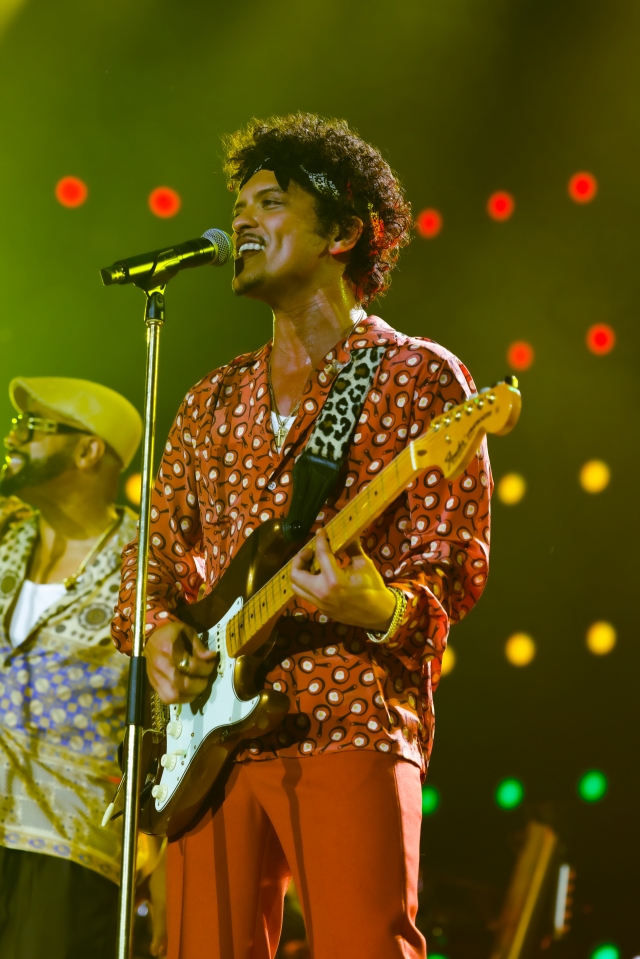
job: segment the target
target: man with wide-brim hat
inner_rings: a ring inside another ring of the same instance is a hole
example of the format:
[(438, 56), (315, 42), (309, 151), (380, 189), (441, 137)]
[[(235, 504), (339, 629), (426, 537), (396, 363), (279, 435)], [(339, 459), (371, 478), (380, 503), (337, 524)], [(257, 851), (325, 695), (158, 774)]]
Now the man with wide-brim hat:
[(142, 421), (133, 404), (112, 389), (89, 381), (58, 377), (14, 378), (8, 392), (17, 412), (4, 441), (8, 453), (0, 477), (0, 951), (1, 959), (90, 957), (110, 959), (114, 953), (120, 854), (120, 823), (101, 828), (102, 816), (120, 776), (115, 754), (122, 735), (126, 695), (127, 660), (114, 649), (110, 637), (110, 623), (118, 588), (122, 549), (135, 534), (136, 514), (115, 505), (120, 473), (130, 464), (142, 436)]

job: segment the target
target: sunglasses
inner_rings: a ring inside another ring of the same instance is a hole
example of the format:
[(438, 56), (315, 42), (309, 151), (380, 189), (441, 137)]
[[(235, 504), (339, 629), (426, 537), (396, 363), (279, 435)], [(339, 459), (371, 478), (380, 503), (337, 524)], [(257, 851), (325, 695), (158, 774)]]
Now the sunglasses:
[(64, 433), (88, 433), (88, 431), (55, 421), (38, 417), (24, 412), (13, 418), (8, 435), (5, 440), (5, 447), (8, 441), (22, 445), (31, 442), (34, 431), (38, 430), (49, 434)]

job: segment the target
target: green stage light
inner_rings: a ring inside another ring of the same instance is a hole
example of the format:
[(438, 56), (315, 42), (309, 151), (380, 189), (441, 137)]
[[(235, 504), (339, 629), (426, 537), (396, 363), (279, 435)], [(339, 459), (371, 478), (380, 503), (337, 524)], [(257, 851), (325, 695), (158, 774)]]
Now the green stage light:
[(521, 803), (524, 796), (524, 788), (521, 782), (516, 779), (510, 778), (502, 781), (498, 786), (495, 795), (496, 802), (501, 808), (508, 809), (516, 808)]
[(595, 949), (591, 954), (590, 959), (619, 959), (620, 955), (619, 949), (614, 944), (602, 944)]
[(438, 808), (440, 801), (440, 796), (438, 791), (432, 786), (427, 786), (422, 788), (422, 811), (423, 815), (429, 815), (434, 813)]
[[(580, 780), (578, 786), (578, 791), (581, 798), (587, 802), (596, 802), (603, 798), (607, 790), (608, 786), (607, 780), (603, 773), (595, 769), (584, 774)], [(611, 959), (607, 955), (599, 958), (602, 959)]]
[[(431, 953), (433, 952), (429, 951), (429, 959), (448, 959), (444, 955), (436, 953)], [(603, 959), (609, 959), (609, 957), (603, 957)]]

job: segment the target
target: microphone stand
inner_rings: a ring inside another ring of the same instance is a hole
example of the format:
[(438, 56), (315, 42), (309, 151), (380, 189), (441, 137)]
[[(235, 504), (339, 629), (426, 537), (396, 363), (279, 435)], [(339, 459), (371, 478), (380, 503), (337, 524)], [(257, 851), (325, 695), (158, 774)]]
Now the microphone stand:
[(144, 725), (146, 674), (146, 662), (144, 655), (150, 514), (156, 415), (159, 347), (160, 329), (164, 321), (165, 292), (166, 282), (170, 277), (165, 274), (163, 282), (152, 289), (144, 289), (146, 300), (144, 319), (147, 329), (144, 424), (141, 479), (141, 497), (139, 521), (135, 611), (133, 649), (129, 671), (123, 770), (125, 791), (124, 796), (121, 876), (118, 911), (117, 959), (130, 959), (133, 921), (134, 916), (141, 749)]
[(147, 329), (144, 426), (141, 479), (141, 498), (138, 532), (138, 547), (133, 648), (129, 672), (125, 738), (123, 746), (123, 772), (124, 794), (122, 858), (118, 913), (116, 959), (130, 959), (135, 895), (136, 863), (140, 785), (141, 746), (144, 730), (146, 686), (146, 660), (144, 656), (151, 492), (153, 479), (153, 463), (156, 417), (159, 345), (160, 329), (164, 323), (165, 291), (167, 282), (185, 266), (197, 266), (212, 262), (222, 265), (227, 262), (231, 249), (231, 240), (222, 230), (210, 229), (200, 238), (181, 245), (121, 261), (100, 271), (104, 285), (133, 283), (145, 292), (146, 300), (144, 319)]

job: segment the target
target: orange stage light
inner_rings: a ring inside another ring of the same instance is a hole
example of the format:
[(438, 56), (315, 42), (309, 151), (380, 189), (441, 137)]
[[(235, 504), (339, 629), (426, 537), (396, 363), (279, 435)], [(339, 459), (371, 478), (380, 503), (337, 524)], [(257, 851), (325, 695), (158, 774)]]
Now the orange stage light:
[(497, 221), (505, 221), (511, 217), (515, 208), (515, 203), (513, 198), (509, 193), (502, 191), (497, 191), (490, 196), (487, 202), (487, 211), (490, 217)]
[(436, 209), (425, 209), (417, 216), (416, 224), (419, 234), (424, 238), (430, 239), (436, 237), (440, 232), (442, 228), (443, 222), (441, 214)]
[(510, 367), (518, 371), (523, 371), (528, 369), (534, 361), (535, 357), (535, 352), (532, 346), (525, 341), (516, 341), (509, 346), (507, 353), (507, 361)]
[(158, 187), (151, 192), (148, 200), (151, 211), (157, 216), (163, 218), (167, 218), (175, 216), (181, 208), (181, 199), (178, 193), (170, 187)]
[(85, 183), (77, 177), (71, 176), (66, 176), (58, 181), (55, 188), (55, 195), (60, 204), (69, 208), (74, 208), (80, 206), (86, 201), (88, 194), (88, 189)]
[(599, 323), (591, 326), (587, 332), (586, 339), (586, 345), (591, 352), (597, 355), (604, 355), (610, 352), (615, 346), (616, 338), (614, 330), (608, 325), (603, 323)]
[(568, 186), (568, 191), (571, 198), (574, 202), (583, 204), (589, 202), (594, 199), (597, 193), (597, 182), (595, 178), (591, 173), (585, 172), (580, 172), (575, 174), (570, 178)]

